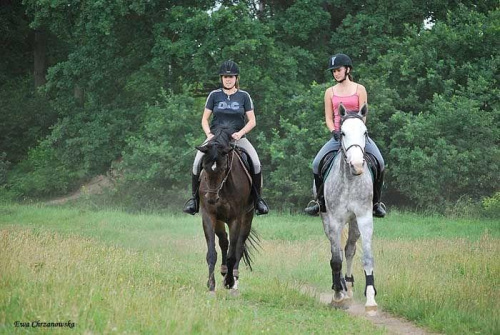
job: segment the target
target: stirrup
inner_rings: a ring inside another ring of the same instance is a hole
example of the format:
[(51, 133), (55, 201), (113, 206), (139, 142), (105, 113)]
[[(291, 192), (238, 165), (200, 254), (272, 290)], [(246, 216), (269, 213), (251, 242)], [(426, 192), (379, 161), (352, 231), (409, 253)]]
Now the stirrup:
[[(310, 201), (309, 202), (304, 210), (306, 214), (314, 216), (318, 216), (321, 208), (320, 204), (318, 200), (315, 199)], [(318, 210), (314, 212), (310, 211), (307, 210), (312, 208), (315, 204), (316, 205), (318, 209)]]
[(383, 211), (384, 212), (380, 215), (375, 215), (373, 216), (381, 218), (385, 217), (386, 213), (386, 208), (385, 204), (381, 202), (378, 202), (373, 205), (373, 212), (375, 212), (375, 206), (380, 206), (380, 207)]
[[(195, 198), (191, 198), (187, 200), (184, 205), (183, 212), (189, 214), (194, 215), (197, 213), (198, 213), (199, 208), (198, 207), (197, 201)], [(194, 204), (194, 206), (188, 208), (187, 206), (190, 201), (191, 203), (191, 200)]]
[[(269, 208), (266, 202), (261, 198), (259, 198), (255, 203), (254, 205), (255, 209), (257, 215), (264, 215), (269, 213)], [(264, 206), (265, 207), (260, 209), (259, 210), (258, 205), (260, 202), (262, 206)]]

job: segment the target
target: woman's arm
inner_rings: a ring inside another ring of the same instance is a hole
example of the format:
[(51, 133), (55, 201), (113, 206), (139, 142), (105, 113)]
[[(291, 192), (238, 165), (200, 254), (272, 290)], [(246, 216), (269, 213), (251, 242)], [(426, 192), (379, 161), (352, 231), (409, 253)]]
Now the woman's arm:
[(211, 133), (209, 123), (209, 119), (212, 112), (212, 110), (205, 108), (203, 114), (201, 122), (202, 127), (207, 137), (207, 139), (211, 139), (214, 135)]
[(324, 103), (325, 121), (328, 128), (330, 132), (334, 131), (335, 127), (334, 122), (334, 115), (332, 103), (332, 95), (333, 93), (331, 88), (330, 88), (325, 91), (324, 99)]
[(246, 112), (247, 120), (247, 122), (245, 126), (239, 131), (232, 134), (232, 137), (236, 140), (238, 140), (243, 136), (252, 130), (256, 125), (256, 120), (255, 115), (253, 110), (250, 110)]

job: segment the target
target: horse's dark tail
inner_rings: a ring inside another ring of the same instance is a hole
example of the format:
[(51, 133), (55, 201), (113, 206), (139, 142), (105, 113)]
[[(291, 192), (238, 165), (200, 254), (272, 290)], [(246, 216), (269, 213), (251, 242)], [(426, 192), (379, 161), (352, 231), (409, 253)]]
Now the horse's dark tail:
[(243, 257), (244, 263), (249, 267), (251, 271), (253, 270), (252, 266), (253, 258), (253, 252), (256, 251), (258, 252), (262, 248), (260, 244), (260, 237), (258, 233), (252, 228), (251, 227), (250, 233), (246, 241), (244, 246)]

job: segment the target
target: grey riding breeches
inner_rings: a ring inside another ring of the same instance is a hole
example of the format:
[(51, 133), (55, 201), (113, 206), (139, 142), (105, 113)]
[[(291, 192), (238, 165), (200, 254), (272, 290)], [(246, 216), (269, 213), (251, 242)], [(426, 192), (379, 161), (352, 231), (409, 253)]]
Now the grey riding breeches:
[[(245, 150), (249, 155), (252, 162), (255, 174), (261, 173), (261, 166), (259, 158), (257, 152), (253, 146), (247, 138), (242, 138), (234, 142), (237, 146)], [(192, 171), (193, 174), (198, 175), (201, 170), (201, 163), (204, 153), (198, 150), (194, 160)], [(206, 141), (202, 144), (204, 144), (208, 141)]]
[[(320, 149), (313, 161), (313, 174), (319, 174), (319, 167), (320, 163), (323, 158), (328, 152), (335, 151), (340, 149), (340, 142), (335, 140), (336, 139), (332, 138)], [(379, 163), (381, 171), (383, 171), (385, 167), (384, 160), (377, 146), (373, 140), (369, 136), (366, 141), (365, 150), (366, 152), (372, 154), (376, 158)]]

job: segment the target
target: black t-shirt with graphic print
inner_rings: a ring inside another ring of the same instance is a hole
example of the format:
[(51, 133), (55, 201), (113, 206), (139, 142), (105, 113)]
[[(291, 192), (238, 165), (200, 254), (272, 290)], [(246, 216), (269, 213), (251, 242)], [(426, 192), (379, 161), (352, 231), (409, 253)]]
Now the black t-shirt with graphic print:
[(234, 125), (237, 131), (241, 130), (245, 125), (245, 118), (246, 112), (254, 109), (253, 102), (250, 96), (246, 91), (240, 90), (236, 91), (234, 94), (230, 95), (225, 94), (222, 89), (218, 89), (211, 92), (208, 97), (204, 107), (212, 111), (213, 117), (210, 127), (212, 129), (217, 125), (230, 123), (230, 124)]

